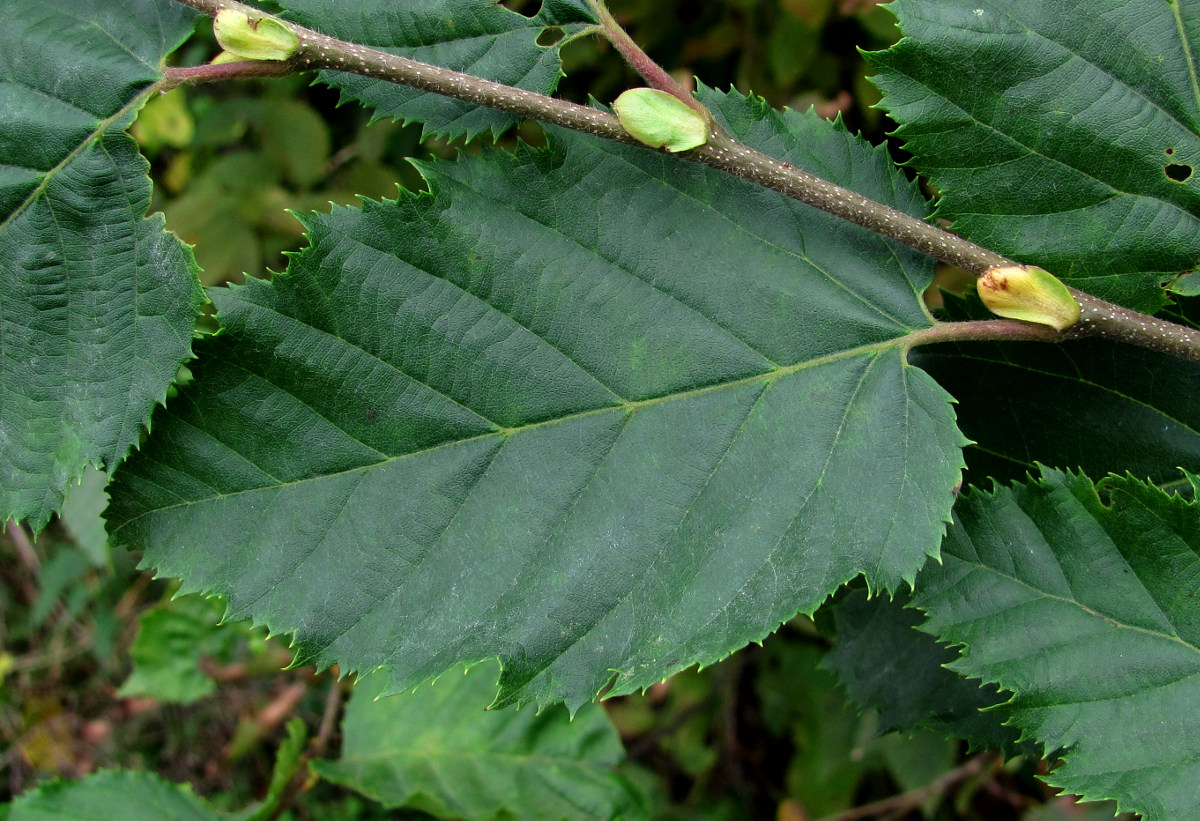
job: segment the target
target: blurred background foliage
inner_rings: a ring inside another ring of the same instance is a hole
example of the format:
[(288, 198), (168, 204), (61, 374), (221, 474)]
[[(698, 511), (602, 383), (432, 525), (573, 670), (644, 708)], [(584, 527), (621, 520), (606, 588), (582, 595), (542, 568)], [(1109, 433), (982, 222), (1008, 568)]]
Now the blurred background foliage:
[[(195, 596), (173, 598), (174, 586), (136, 571), (137, 556), (108, 551), (100, 519), (105, 477), (97, 472), (74, 493), (64, 514), (36, 544), (10, 523), (0, 546), (0, 802), (50, 777), (77, 778), (103, 767), (149, 769), (172, 781), (189, 783), (218, 808), (241, 808), (265, 793), (286, 722), (299, 716), (313, 733), (343, 700), (351, 684), (311, 669), (285, 670), (291, 657), (284, 643), (247, 624), (220, 624), (222, 604)], [(833, 632), (819, 613), (817, 622), (799, 618), (766, 641), (703, 671), (687, 671), (639, 696), (605, 702), (629, 753), (624, 775), (643, 789), (657, 819), (826, 819), (1086, 821), (1114, 817), (1111, 805), (1079, 806), (1034, 779), (1047, 765), (1041, 761), (968, 752), (962, 744), (929, 732), (878, 734), (874, 714), (859, 715), (822, 665)], [(377, 121), (355, 105), (339, 107), (337, 93), (295, 78), (174, 90), (147, 103), (133, 128), (157, 180), (153, 209), (165, 212), (169, 228), (193, 245), (207, 285), (284, 270), (287, 252), (303, 247), (300, 224), (288, 213), (395, 195), (397, 184), (418, 190), (423, 183), (406, 158), (452, 157), (484, 146), (420, 141), (420, 127)], [(838, 117), (873, 142), (886, 141), (887, 122), (872, 106), (878, 99), (857, 49), (884, 49), (899, 36), (891, 15), (873, 0), (610, 0), (611, 10), (645, 49), (680, 78), (759, 94), (773, 104)], [(607, 44), (585, 38), (564, 49), (564, 98), (609, 102), (638, 80)], [(298, 819), (426, 818), (417, 810), (387, 810), (344, 788), (317, 781), (280, 817)], [(209, 34), (200, 35), (175, 57), (179, 65), (203, 63), (218, 51)], [(506, 0), (508, 8), (531, 15), (539, 0)], [(520, 139), (542, 141), (536, 124), (520, 128)], [(337, 753), (334, 730), (327, 755)]]

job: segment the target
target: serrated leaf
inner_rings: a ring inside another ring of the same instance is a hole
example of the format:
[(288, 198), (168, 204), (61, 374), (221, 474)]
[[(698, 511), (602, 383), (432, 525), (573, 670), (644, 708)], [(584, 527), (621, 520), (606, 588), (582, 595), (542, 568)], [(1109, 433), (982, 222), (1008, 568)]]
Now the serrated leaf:
[[(1193, 399), (1200, 394), (1200, 367), (1194, 362), (1109, 340), (1097, 339), (1053, 345), (1026, 343), (960, 343), (915, 348), (911, 360), (934, 376), (957, 400), (958, 426), (976, 444), (966, 449), (969, 481), (979, 484), (991, 476), (1003, 481), (1022, 479), (1038, 462), (1060, 468), (1075, 468), (1094, 476), (1123, 471), (1161, 485), (1179, 480), (1179, 466), (1200, 469), (1200, 407)], [(986, 318), (986, 312), (956, 300), (946, 302), (954, 320)]]
[(1091, 800), (1115, 798), (1122, 809), (1141, 812), (1148, 821), (1172, 821), (1200, 816), (1200, 523), (1200, 507), (1134, 480), (1111, 477), (1099, 485), (1111, 505), (1106, 508), (1088, 478), (1044, 469), (1041, 480), (988, 493), (972, 490), (955, 509), (956, 521), (943, 546), (943, 566), (930, 565), (920, 576), (913, 602), (930, 616), (924, 628), (951, 644), (965, 646), (961, 658), (949, 666), (961, 673), (995, 683), (1016, 695), (1005, 706), (1011, 724), (1052, 750), (1069, 748), (1062, 765), (1047, 777), (1048, 782)]
[[(946, 395), (923, 373), (905, 364), (902, 344), (910, 332), (931, 324), (918, 297), (932, 273), (928, 259), (764, 189), (642, 149), (554, 131), (550, 146), (424, 167), (431, 193), (308, 218), (310, 244), (275, 281), (213, 291), (224, 333), (207, 342), (191, 383), (156, 424), (155, 435), (117, 482), (108, 522), (118, 540), (146, 548), (146, 562), (185, 579), (186, 588), (223, 592), (236, 619), (249, 615), (296, 635), (300, 659), (349, 671), (388, 666), (399, 690), (440, 673), (457, 661), (502, 658), (502, 702), (585, 703), (614, 678), (613, 694), (633, 692), (691, 665), (712, 663), (820, 602), (862, 571), (873, 588), (894, 589), (936, 551), (959, 476), (961, 443)], [(706, 94), (705, 102), (745, 141), (912, 211), (924, 205), (885, 156), (816, 116), (776, 113), (739, 95)]]
[(1194, 269), (1200, 257), (1200, 153), (1200, 89), (1192, 56), (1200, 52), (1200, 21), (1191, 5), (1160, 0), (1102, 0), (1068, 4), (1031, 0), (897, 0), (891, 4), (905, 37), (890, 50), (868, 55), (884, 97), (882, 105), (900, 125), (897, 133), (914, 156), (912, 164), (943, 193), (937, 210), (963, 236), (1022, 262), (1040, 265), (1071, 285), (1142, 310), (1155, 310), (1164, 303), (1159, 283)]
[[(339, 0), (281, 0), (289, 19), (340, 39), (538, 93), (552, 94), (562, 74), (558, 50), (570, 39), (597, 24), (587, 0), (545, 0), (537, 16), (525, 17), (492, 0), (419, 0), (399, 4), (386, 0), (346, 3)], [(518, 121), (513, 116), (442, 96), (344, 72), (321, 71), (318, 79), (342, 91), (342, 100), (354, 100), (374, 110), (374, 117), (424, 123), (424, 135), (472, 138), (488, 130), (496, 137)], [(564, 36), (551, 46), (538, 45), (538, 38), (548, 28), (560, 28)]]
[(189, 356), (192, 328), (202, 297), (190, 252), (164, 230), (161, 216), (145, 218), (150, 192), (147, 165), (125, 130), (161, 72), (162, 57), (188, 34), (195, 13), (168, 0), (140, 0), (118, 4), (96, 0), (3, 0), (0, 4), (0, 220), (0, 498), (0, 521), (15, 515), (39, 531), (89, 464), (112, 468), (138, 439), (155, 403), (162, 401), (181, 361)]
[(108, 821), (117, 817), (125, 821), (217, 821), (220, 817), (192, 792), (188, 786), (169, 783), (150, 773), (107, 771), (91, 775), (79, 781), (57, 781), (43, 785), (16, 798), (9, 809), (7, 821)]
[(959, 655), (916, 628), (925, 620), (919, 612), (905, 607), (908, 597), (899, 593), (895, 599), (869, 598), (865, 589), (842, 594), (831, 608), (838, 639), (821, 666), (834, 672), (854, 703), (879, 713), (879, 732), (911, 731), (919, 727), (968, 742), (972, 749), (1003, 749), (1010, 755), (1030, 750), (1017, 749), (1018, 731), (1003, 724), (1008, 714), (995, 708), (1008, 698), (994, 686), (978, 684), (944, 667)]
[(404, 694), (380, 697), (387, 685), (386, 675), (374, 675), (357, 684), (343, 720), (344, 743), (338, 761), (314, 761), (314, 769), (324, 778), (359, 791), (389, 808), (410, 807), (441, 817), (472, 819), (552, 819), (638, 818), (646, 816), (631, 785), (613, 771), (623, 756), (619, 736), (601, 707), (589, 704), (572, 718), (562, 706), (538, 713), (531, 709), (495, 711), (485, 710), (495, 694), (498, 666), (490, 662), (465, 671), (452, 669), (436, 681)]

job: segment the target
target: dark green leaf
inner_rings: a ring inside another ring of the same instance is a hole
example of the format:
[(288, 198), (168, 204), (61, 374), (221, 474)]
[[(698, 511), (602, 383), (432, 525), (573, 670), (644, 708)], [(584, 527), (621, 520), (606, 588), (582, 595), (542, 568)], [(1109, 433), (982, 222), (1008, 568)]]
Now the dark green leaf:
[(220, 817), (191, 792), (190, 787), (166, 782), (147, 772), (110, 772), (97, 773), (79, 781), (55, 781), (21, 795), (11, 805), (7, 821), (111, 821), (118, 818), (122, 821), (217, 821)]
[[(558, 51), (569, 40), (597, 22), (586, 0), (546, 0), (538, 16), (525, 17), (492, 0), (421, 0), (399, 4), (386, 0), (346, 3), (339, 0), (280, 0), (291, 19), (329, 35), (408, 58), (539, 93), (551, 94), (562, 75)], [(321, 71), (319, 80), (342, 90), (344, 99), (351, 99), (375, 110), (375, 116), (423, 123), (426, 135), (473, 137), (489, 129), (496, 136), (517, 122), (513, 116), (442, 96), (343, 72)], [(559, 27), (566, 36), (551, 46), (538, 45), (538, 37), (549, 27)]]
[(1164, 303), (1158, 284), (1193, 269), (1200, 260), (1200, 184), (1200, 92), (1193, 57), (1200, 52), (1200, 19), (1192, 5), (1161, 0), (1098, 0), (1069, 4), (1030, 0), (898, 0), (890, 5), (906, 37), (890, 50), (870, 55), (885, 108), (901, 125), (897, 133), (914, 156), (913, 166), (928, 176), (943, 194), (938, 211), (961, 235), (1022, 262), (1040, 265), (1076, 287), (1140, 309), (1153, 311)]
[(919, 612), (904, 607), (907, 597), (900, 593), (895, 600), (868, 597), (866, 590), (853, 590), (838, 599), (831, 609), (837, 632), (837, 642), (822, 664), (835, 673), (855, 704), (879, 712), (879, 732), (909, 731), (921, 726), (950, 737), (965, 739), (973, 749), (1004, 749), (1011, 754), (1017, 753), (1017, 730), (1003, 725), (1007, 712), (994, 709), (1007, 698), (993, 685), (982, 686), (944, 667), (959, 655), (917, 629), (924, 619)]
[[(1193, 398), (1200, 395), (1200, 365), (1126, 344), (1097, 339), (1056, 345), (1011, 343), (969, 343), (915, 348), (912, 361), (929, 372), (957, 399), (959, 427), (976, 445), (967, 449), (968, 481), (982, 485), (988, 476), (1003, 480), (1021, 480), (1039, 462), (1060, 468), (1078, 468), (1090, 475), (1125, 472), (1160, 485), (1179, 481), (1179, 466), (1200, 469), (1200, 406)], [(958, 305), (954, 318), (967, 318)]]
[(344, 742), (339, 760), (314, 762), (321, 776), (357, 790), (391, 808), (408, 806), (442, 817), (473, 819), (605, 819), (645, 817), (628, 783), (612, 770), (623, 756), (620, 740), (602, 708), (590, 704), (572, 718), (562, 706), (536, 713), (533, 709), (486, 711), (495, 693), (499, 668), (492, 662), (467, 671), (453, 670), (412, 692), (379, 698), (387, 683), (384, 675), (374, 675), (356, 686), (343, 722)]
[(126, 4), (98, 0), (2, 0), (0, 8), (0, 262), (0, 518), (26, 518), (39, 531), (89, 464), (110, 468), (126, 455), (189, 352), (194, 320), (202, 297), (190, 252), (162, 229), (162, 217), (145, 218), (150, 193), (147, 166), (124, 131), (160, 76), (162, 57), (190, 32), (193, 12), (168, 0), (132, 0)]
[[(819, 604), (842, 583), (864, 571), (872, 588), (895, 589), (936, 552), (960, 473), (962, 441), (946, 396), (924, 373), (905, 364), (902, 341), (931, 322), (917, 297), (931, 275), (929, 260), (769, 191), (670, 157), (567, 133), (554, 133), (551, 146), (426, 167), (431, 193), (308, 218), (310, 245), (275, 281), (214, 292), (224, 333), (206, 344), (193, 381), (172, 404), (134, 466), (121, 473), (108, 521), (122, 542), (147, 548), (146, 561), (198, 588), (227, 595), (235, 619), (252, 614), (278, 631), (296, 631), (300, 659), (351, 671), (390, 667), (396, 688), (407, 688), (462, 661), (502, 657), (502, 702), (565, 700), (575, 709), (614, 679), (613, 694), (634, 692), (690, 665), (711, 663)], [(742, 137), (803, 167), (820, 154), (823, 172), (918, 213), (924, 205), (886, 159), (835, 125), (730, 94), (706, 99)]]
[(950, 665), (955, 671), (996, 684), (1016, 695), (1005, 705), (1010, 723), (1051, 750), (1070, 748), (1063, 763), (1046, 780), (1091, 800), (1110, 798), (1153, 821), (1200, 817), (1200, 576), (1200, 507), (1131, 479), (1108, 478), (1100, 486), (1112, 505), (1106, 508), (1089, 479), (1046, 469), (1040, 481), (987, 493), (972, 490), (955, 509), (956, 520), (943, 546), (943, 565), (930, 565), (920, 576), (913, 602), (930, 615), (925, 628), (945, 641), (964, 646), (961, 658)]

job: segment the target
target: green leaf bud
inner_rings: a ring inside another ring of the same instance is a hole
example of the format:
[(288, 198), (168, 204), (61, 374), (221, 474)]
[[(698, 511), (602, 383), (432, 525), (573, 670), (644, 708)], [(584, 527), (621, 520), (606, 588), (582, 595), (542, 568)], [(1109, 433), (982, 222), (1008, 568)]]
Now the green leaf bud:
[(217, 13), (214, 22), (214, 35), (225, 52), (244, 60), (285, 60), (294, 55), (299, 45), (299, 39), (285, 23), (268, 17), (253, 17), (239, 10), (225, 9)]
[(987, 270), (978, 280), (977, 289), (980, 298), (991, 311), (999, 316), (1051, 326), (1061, 331), (1076, 323), (1080, 316), (1080, 307), (1064, 284), (1050, 273), (1038, 267), (1017, 265), (996, 267)]
[(709, 134), (708, 123), (702, 115), (683, 101), (665, 92), (649, 88), (635, 88), (623, 92), (612, 105), (623, 128), (638, 141), (653, 148), (663, 148), (671, 152), (680, 152), (701, 146), (707, 142)]

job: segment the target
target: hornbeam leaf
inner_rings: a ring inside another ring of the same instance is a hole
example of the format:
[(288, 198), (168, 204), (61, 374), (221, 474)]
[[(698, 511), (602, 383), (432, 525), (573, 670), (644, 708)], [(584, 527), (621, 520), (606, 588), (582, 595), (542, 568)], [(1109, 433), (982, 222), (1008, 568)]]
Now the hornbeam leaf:
[(1193, 56), (1200, 53), (1200, 19), (1191, 3), (1159, 0), (1089, 0), (1085, 2), (1047, 2), (1043, 0), (897, 0), (887, 6), (898, 16), (904, 38), (889, 50), (868, 55), (888, 113), (901, 125), (897, 132), (914, 156), (911, 165), (929, 177), (942, 194), (937, 215), (952, 221), (955, 232), (1023, 263), (1039, 265), (1073, 286), (1142, 310), (1155, 310), (1164, 303), (1159, 283), (1194, 269), (1200, 259), (1200, 93)]
[[(364, 0), (348, 3), (337, 0), (281, 0), (289, 19), (343, 40), (543, 94), (552, 94), (562, 74), (558, 50), (570, 40), (598, 23), (587, 0), (544, 0), (539, 14), (529, 18), (508, 9), (494, 0)], [(517, 122), (515, 117), (458, 100), (344, 72), (321, 71), (318, 80), (342, 91), (343, 100), (355, 100), (374, 110), (374, 117), (424, 123), (425, 135), (472, 138), (488, 130), (496, 137)], [(562, 35), (552, 45), (539, 45), (539, 39), (548, 32)]]
[(972, 490), (955, 509), (956, 521), (943, 546), (943, 565), (931, 565), (920, 575), (913, 603), (930, 615), (923, 629), (964, 650), (951, 669), (997, 685), (1015, 694), (1004, 706), (1010, 724), (1050, 749), (1067, 749), (1063, 764), (1047, 776), (1050, 783), (1091, 800), (1115, 798), (1122, 809), (1142, 813), (1148, 821), (1164, 821), (1200, 817), (1200, 569), (1200, 507), (1130, 478), (1107, 478), (1096, 488), (1087, 477), (1043, 469), (1041, 479), (988, 493)]
[(410, 807), (444, 818), (488, 819), (626, 819), (646, 817), (637, 791), (614, 770), (624, 754), (617, 732), (601, 706), (589, 705), (572, 718), (561, 706), (537, 713), (533, 709), (488, 711), (499, 671), (494, 662), (466, 670), (454, 670), (414, 692), (380, 698), (387, 677), (375, 674), (356, 684), (342, 725), (344, 741), (337, 761), (316, 760), (313, 767), (324, 778), (356, 790), (389, 807)]
[(190, 251), (164, 230), (161, 216), (145, 218), (151, 192), (146, 163), (125, 130), (161, 75), (162, 58), (189, 33), (195, 13), (169, 0), (137, 0), (116, 4), (102, 0), (0, 0), (0, 253), (0, 522), (16, 516), (40, 530), (90, 463), (110, 470), (137, 440), (155, 404), (162, 401), (181, 361), (189, 356), (194, 320), (203, 297)]
[(138, 632), (128, 652), (134, 669), (116, 692), (119, 698), (146, 696), (162, 703), (188, 704), (210, 695), (216, 690), (216, 681), (203, 670), (202, 659), (228, 657), (230, 646), (246, 634), (234, 625), (219, 625), (222, 607), (219, 600), (188, 596), (164, 602), (144, 612), (138, 620)]
[[(932, 277), (930, 260), (779, 195), (667, 155), (553, 130), (548, 147), (422, 166), (431, 192), (306, 218), (310, 245), (274, 281), (212, 291), (224, 333), (206, 342), (192, 382), (156, 421), (155, 435), (117, 479), (107, 519), (117, 540), (146, 549), (145, 563), (230, 600), (231, 617), (251, 616), (295, 637), (300, 659), (349, 671), (389, 667), (394, 689), (408, 688), (462, 660), (502, 659), (501, 703), (565, 700), (574, 710), (611, 682), (613, 694), (634, 692), (690, 665), (711, 663), (818, 605), (841, 584), (863, 572), (872, 588), (893, 590), (936, 553), (960, 476), (962, 440), (945, 392), (904, 358), (907, 335), (932, 323), (918, 296)], [(704, 90), (701, 98), (730, 131), (762, 150), (920, 215), (926, 206), (883, 153), (816, 116), (773, 112), (759, 101)]]

